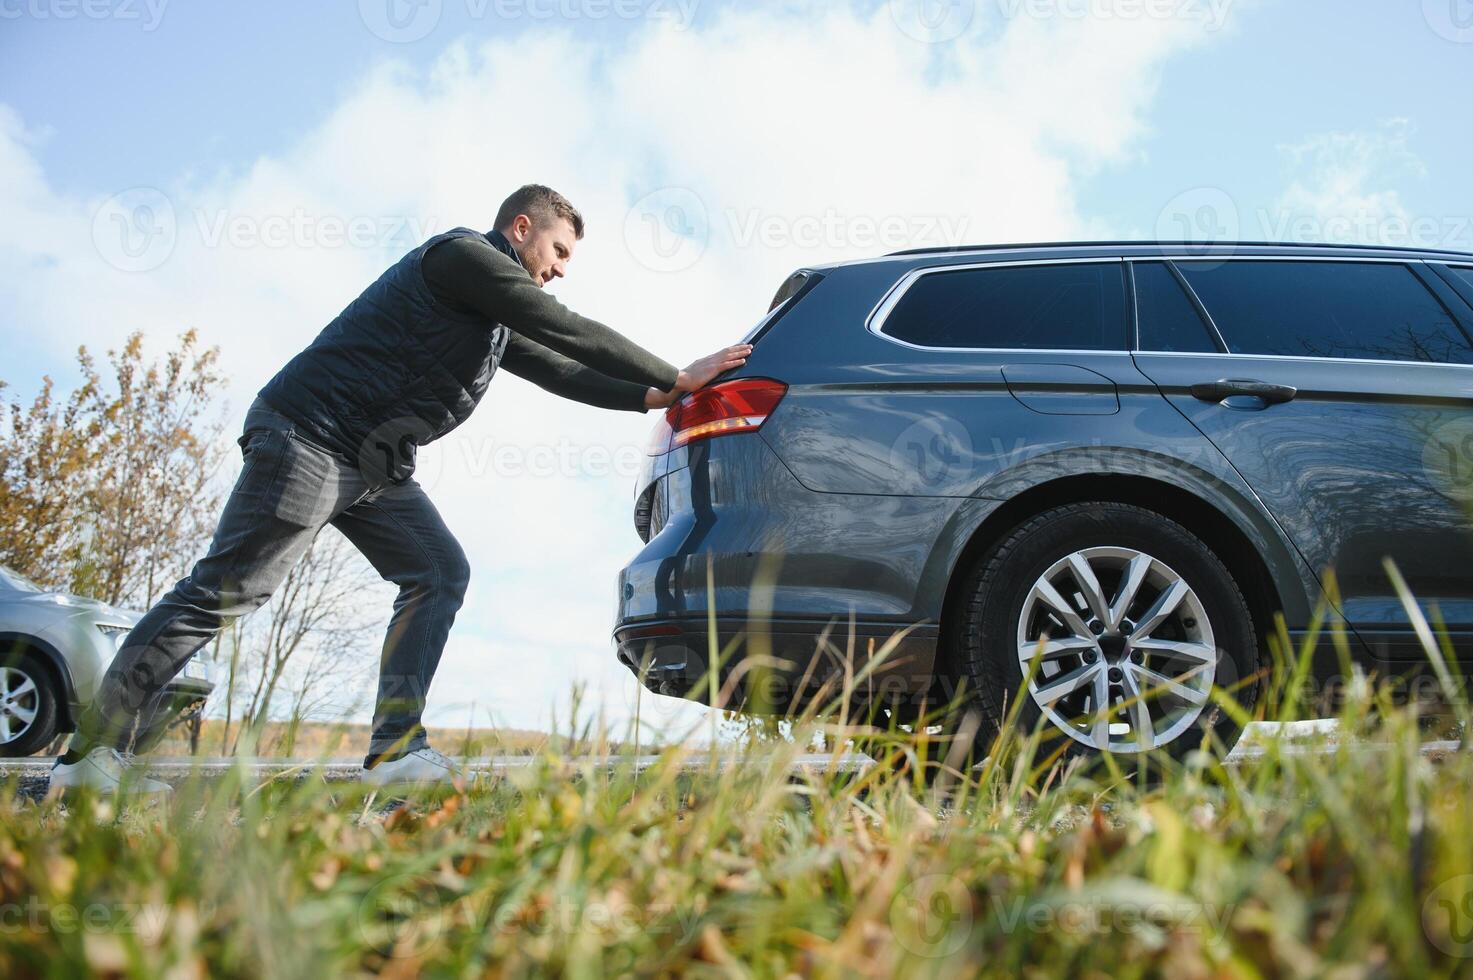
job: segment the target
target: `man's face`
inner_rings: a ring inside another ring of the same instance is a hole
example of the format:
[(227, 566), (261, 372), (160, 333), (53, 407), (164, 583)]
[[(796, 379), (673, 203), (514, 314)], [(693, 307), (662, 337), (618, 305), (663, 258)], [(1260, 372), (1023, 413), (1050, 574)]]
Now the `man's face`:
[(577, 240), (572, 223), (565, 218), (551, 217), (535, 221), (525, 215), (518, 215), (506, 233), (509, 240), (523, 264), (539, 287), (566, 274), (566, 265), (571, 259)]

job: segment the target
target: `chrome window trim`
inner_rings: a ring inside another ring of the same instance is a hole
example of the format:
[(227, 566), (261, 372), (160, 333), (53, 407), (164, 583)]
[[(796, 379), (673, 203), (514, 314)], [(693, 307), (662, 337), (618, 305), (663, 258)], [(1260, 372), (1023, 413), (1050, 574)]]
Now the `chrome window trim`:
[[(1134, 355), (1211, 358), (1225, 358), (1316, 363), (1334, 363), (1450, 368), (1469, 371), (1473, 365), (1440, 362), (1320, 357), (1301, 355), (1240, 354), (1229, 351), (1207, 353), (1195, 352), (1150, 351), (1138, 348), (1138, 328), (1133, 336), (1127, 336), (1127, 351), (1089, 349), (936, 347), (913, 344), (883, 333), (884, 322), (907, 290), (922, 276), (943, 272), (1008, 267), (1045, 265), (1156, 262), (1288, 261), (1397, 264), (1406, 265), (1452, 264), (1442, 259), (1349, 255), (1205, 254), (1163, 254), (1146, 256), (1093, 256), (1056, 259), (1011, 259), (970, 263), (931, 265), (915, 268), (902, 275), (885, 293), (866, 318), (866, 330), (887, 342), (910, 349), (939, 353), (1110, 355), (1124, 353)], [(1221, 333), (1207, 310), (1208, 326), (1221, 337)]]
[(1136, 356), (1157, 357), (1229, 358), (1248, 360), (1299, 362), (1321, 364), (1357, 364), (1394, 366), (1399, 368), (1416, 367), (1468, 370), (1473, 369), (1473, 364), (1460, 364), (1430, 361), (1405, 361), (1372, 359), (1319, 357), (1307, 355), (1277, 355), (1257, 354), (1150, 351), (1138, 350), (1132, 353)]
[[(1216, 354), (1228, 353), (1229, 349), (1226, 340), (1205, 305), (1189, 282), (1175, 267), (1175, 263), (1167, 259), (1151, 259), (1127, 258), (1126, 262), (1130, 272), (1132, 311), (1134, 315), (1134, 329), (1132, 333), (1132, 354), (1144, 351), (1140, 344), (1140, 318), (1136, 275), (1134, 266), (1138, 263), (1145, 264), (1160, 263), (1171, 277), (1185, 293), (1194, 310), (1203, 321), (1211, 339), (1221, 347), (1220, 351), (1210, 352)], [(1163, 351), (1158, 353), (1179, 353)], [(1203, 352), (1185, 352), (1190, 353), (1207, 353)]]
[[(1445, 362), (1325, 357), (1305, 355), (1279, 355), (1236, 353), (1229, 350), (1215, 353), (1154, 351), (1137, 348), (1133, 353), (1152, 356), (1225, 357), (1261, 360), (1317, 363), (1410, 366), (1471, 369), (1473, 364), (1458, 364)], [(1428, 266), (1429, 260), (1418, 258), (1368, 257), (1356, 256), (1307, 256), (1234, 255), (1230, 256), (1208, 256), (1126, 257), (1126, 263), (1161, 261), (1176, 263), (1187, 262), (1243, 261), (1291, 261), (1417, 265)], [(1205, 304), (1197, 297), (1195, 289), (1183, 276), (1183, 284), (1192, 294), (1212, 329), (1227, 347), (1226, 339), (1216, 324)], [(1428, 293), (1440, 305), (1444, 305), (1439, 297), (1428, 288)]]
[(1229, 255), (1189, 254), (1164, 254), (1160, 256), (1130, 256), (1123, 260), (1130, 262), (1141, 261), (1202, 262), (1225, 261), (1268, 261), (1272, 262), (1289, 261), (1355, 263), (1364, 263), (1426, 264), (1427, 260), (1420, 258), (1404, 258), (1380, 256), (1306, 255), (1256, 255), (1234, 254)]
[(1000, 348), (976, 347), (940, 347), (914, 344), (884, 333), (883, 325), (895, 307), (914, 283), (925, 276), (940, 273), (1011, 267), (1084, 264), (1096, 265), (1118, 263), (1123, 275), (1125, 258), (1115, 255), (1050, 259), (1012, 259), (999, 261), (925, 266), (910, 270), (892, 285), (866, 318), (866, 330), (885, 341), (906, 348), (930, 352), (977, 353), (1002, 353), (1006, 354), (1029, 353), (1104, 355), (1130, 353), (1131, 338), (1125, 337), (1123, 346), (1119, 349)]

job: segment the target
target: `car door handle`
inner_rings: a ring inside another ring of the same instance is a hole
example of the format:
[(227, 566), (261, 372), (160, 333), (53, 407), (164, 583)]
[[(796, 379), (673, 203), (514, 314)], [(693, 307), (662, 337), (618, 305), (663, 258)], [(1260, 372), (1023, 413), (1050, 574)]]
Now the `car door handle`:
[(1293, 386), (1252, 380), (1221, 379), (1213, 382), (1203, 382), (1192, 385), (1190, 391), (1195, 398), (1205, 401), (1218, 402), (1233, 396), (1250, 396), (1259, 398), (1268, 404), (1276, 404), (1288, 402), (1297, 396), (1297, 388)]

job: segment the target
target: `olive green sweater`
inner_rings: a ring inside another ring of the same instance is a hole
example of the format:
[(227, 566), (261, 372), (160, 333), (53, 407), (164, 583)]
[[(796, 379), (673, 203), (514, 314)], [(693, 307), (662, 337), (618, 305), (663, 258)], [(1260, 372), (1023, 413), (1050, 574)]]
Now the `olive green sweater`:
[(483, 316), (507, 327), (511, 335), (499, 366), (558, 395), (603, 408), (644, 412), (646, 391), (650, 386), (669, 392), (678, 378), (678, 369), (602, 323), (574, 313), (539, 286), (521, 264), (487, 243), (461, 237), (437, 244), (423, 258), (423, 276), (436, 299), (452, 309)]

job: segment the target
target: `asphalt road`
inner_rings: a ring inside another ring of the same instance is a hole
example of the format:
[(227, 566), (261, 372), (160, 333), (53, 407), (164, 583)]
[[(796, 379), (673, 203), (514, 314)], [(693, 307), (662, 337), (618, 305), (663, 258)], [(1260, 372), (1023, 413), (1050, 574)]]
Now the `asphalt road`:
[[(162, 757), (141, 761), (149, 776), (173, 783), (182, 780), (195, 768), (207, 775), (222, 775), (234, 765), (244, 766), (255, 781), (289, 777), (298, 779), (318, 775), (329, 782), (356, 779), (362, 757), (328, 759), (321, 762), (266, 758), (243, 761), (220, 757), (199, 759)], [(0, 782), (16, 776), (19, 794), (37, 799), (45, 793), (52, 757), (34, 757), (22, 759), (0, 759)], [(835, 757), (825, 753), (796, 756), (791, 771), (833, 769), (844, 772), (861, 772), (875, 764), (864, 754), (850, 753)], [(469, 773), (501, 775), (525, 768), (535, 760), (528, 756), (495, 756), (456, 759)], [(1260, 739), (1245, 737), (1228, 756), (1228, 764), (1240, 764), (1260, 757), (1265, 753)], [(1433, 759), (1458, 751), (1457, 741), (1434, 741), (1423, 744), (1422, 753)], [(1287, 754), (1326, 752), (1333, 743), (1313, 742), (1298, 744), (1290, 743), (1282, 747)], [(627, 757), (591, 758), (569, 759), (573, 764), (611, 767), (628, 763)], [(693, 771), (706, 769), (711, 763), (705, 754), (687, 755), (683, 766)], [(661, 756), (643, 755), (636, 758), (636, 766), (642, 770), (655, 764)], [(723, 770), (742, 764), (725, 755), (717, 760), (717, 769)], [(1361, 751), (1378, 752), (1375, 743), (1365, 743)]]

